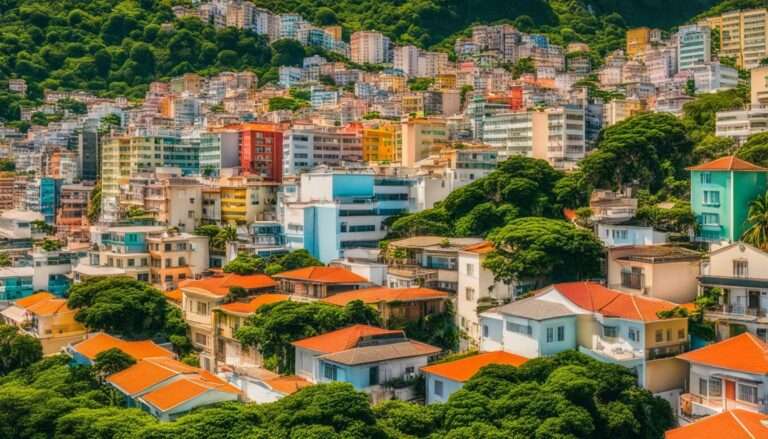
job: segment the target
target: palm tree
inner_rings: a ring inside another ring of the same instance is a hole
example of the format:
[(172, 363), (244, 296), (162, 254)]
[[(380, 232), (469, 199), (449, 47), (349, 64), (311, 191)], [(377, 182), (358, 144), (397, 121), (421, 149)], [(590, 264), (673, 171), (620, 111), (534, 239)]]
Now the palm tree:
[(768, 250), (768, 191), (766, 193), (758, 197), (750, 203), (747, 220), (750, 226), (741, 237), (743, 241), (763, 250)]
[(214, 238), (215, 245), (220, 248), (225, 248), (227, 243), (237, 240), (237, 232), (236, 227), (230, 224), (222, 228), (217, 234)]

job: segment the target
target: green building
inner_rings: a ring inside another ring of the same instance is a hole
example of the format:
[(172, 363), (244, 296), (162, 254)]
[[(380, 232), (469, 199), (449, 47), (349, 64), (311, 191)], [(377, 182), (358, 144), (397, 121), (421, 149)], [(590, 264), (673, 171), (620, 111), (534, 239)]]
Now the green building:
[(698, 225), (696, 236), (698, 240), (709, 241), (739, 241), (743, 233), (748, 227), (747, 216), (750, 203), (759, 195), (765, 193), (768, 186), (768, 170), (732, 156), (727, 156), (708, 163), (689, 168), (691, 175), (691, 206)]

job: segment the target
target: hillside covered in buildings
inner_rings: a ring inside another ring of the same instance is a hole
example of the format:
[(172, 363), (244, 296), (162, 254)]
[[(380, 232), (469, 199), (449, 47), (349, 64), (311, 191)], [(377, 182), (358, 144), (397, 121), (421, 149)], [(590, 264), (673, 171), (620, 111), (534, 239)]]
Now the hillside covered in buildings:
[(0, 438), (103, 439), (173, 438), (488, 439), (691, 439), (768, 437), (768, 10), (764, 1), (477, 0), (211, 0), (0, 0), (0, 420)]

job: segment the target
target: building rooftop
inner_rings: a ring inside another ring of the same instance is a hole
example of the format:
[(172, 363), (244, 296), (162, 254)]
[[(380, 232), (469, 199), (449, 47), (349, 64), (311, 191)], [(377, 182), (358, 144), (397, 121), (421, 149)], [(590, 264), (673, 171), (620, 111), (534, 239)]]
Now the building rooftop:
[(759, 166), (733, 156), (721, 157), (710, 162), (687, 168), (691, 171), (768, 171), (768, 169)]
[(199, 370), (198, 374), (188, 377), (186, 376), (150, 392), (142, 396), (141, 400), (161, 411), (165, 412), (202, 395), (212, 390), (240, 395), (240, 390), (217, 377), (203, 370)]
[(436, 236), (417, 236), (413, 237), (390, 241), (390, 245), (397, 247), (427, 249), (435, 251), (456, 251), (463, 250), (467, 247), (473, 246), (485, 242), (480, 238), (468, 237), (460, 238)]
[(437, 347), (423, 343), (411, 340), (406, 340), (400, 342), (358, 347), (338, 352), (334, 352), (320, 356), (319, 358), (341, 364), (350, 365), (357, 365), (420, 356), (431, 356), (440, 353), (441, 349)]
[(494, 249), (493, 244), (489, 241), (483, 241), (483, 242), (465, 247), (460, 251), (479, 254), (486, 254), (492, 252)]
[(41, 317), (54, 315), (63, 313), (74, 312), (68, 305), (66, 299), (62, 298), (51, 298), (46, 300), (40, 301), (26, 307), (27, 312)]
[[(624, 318), (624, 319), (649, 322), (661, 320), (656, 313), (663, 311), (668, 311), (680, 305), (663, 300), (639, 296), (609, 289), (599, 284), (591, 282), (572, 282), (552, 285), (552, 288), (580, 308), (601, 314), (605, 317)], [(541, 294), (545, 294), (551, 289), (544, 289)]]
[(275, 278), (280, 279), (303, 281), (315, 283), (334, 284), (355, 284), (368, 283), (367, 279), (354, 273), (351, 271), (341, 267), (316, 267), (307, 267), (295, 270), (285, 272), (274, 275)]
[(0, 270), (0, 278), (19, 277), (32, 277), (34, 273), (34, 267), (2, 267)]
[(528, 358), (502, 351), (496, 351), (494, 352), (485, 352), (451, 361), (426, 366), (421, 368), (423, 372), (442, 377), (457, 382), (464, 382), (470, 379), (481, 369), (489, 364), (508, 365), (518, 367), (528, 361)]
[(335, 294), (321, 300), (324, 302), (336, 305), (343, 306), (355, 300), (360, 300), (367, 304), (373, 304), (383, 302), (406, 302), (430, 300), (443, 299), (449, 299), (448, 293), (427, 288), (397, 288), (373, 287)]
[(247, 315), (255, 312), (264, 305), (289, 300), (290, 296), (281, 294), (262, 294), (252, 298), (247, 302), (233, 302), (221, 305), (220, 307), (222, 311), (229, 313)]
[(117, 348), (138, 361), (146, 358), (157, 357), (165, 357), (172, 358), (174, 354), (149, 340), (133, 341), (126, 341), (102, 332), (100, 332), (72, 346), (74, 350), (89, 359), (94, 360), (97, 355), (102, 352), (113, 348)]
[(18, 299), (14, 303), (17, 307), (26, 308), (35, 304), (39, 302), (45, 301), (56, 298), (56, 296), (48, 292), (39, 292), (23, 298)]
[(18, 221), (24, 221), (28, 222), (37, 221), (42, 221), (45, 219), (41, 213), (27, 210), (11, 209), (0, 213), (0, 218)]
[(740, 439), (764, 439), (768, 437), (767, 415), (741, 409), (734, 409), (706, 417), (686, 425), (665, 432), (665, 439), (708, 439), (717, 438)]
[(301, 377), (293, 375), (289, 376), (281, 376), (263, 381), (265, 384), (273, 390), (284, 395), (290, 395), (305, 387), (313, 385), (312, 383)]
[(188, 280), (180, 283), (179, 287), (182, 291), (187, 290), (199, 290), (216, 296), (223, 297), (229, 294), (230, 287), (241, 287), (247, 290), (273, 288), (277, 286), (277, 282), (270, 277), (263, 274), (241, 275), (230, 273), (224, 273), (197, 280)]
[(531, 297), (521, 300), (515, 301), (505, 305), (490, 309), (485, 312), (495, 312), (506, 315), (521, 317), (532, 320), (544, 320), (561, 317), (570, 316), (577, 314), (572, 311), (565, 306), (559, 303), (539, 299), (535, 297)]
[(113, 385), (125, 393), (132, 396), (173, 377), (182, 374), (189, 374), (196, 373), (199, 369), (169, 358), (163, 357), (147, 358), (138, 362), (130, 367), (109, 376), (106, 380)]
[(650, 245), (646, 246), (632, 246), (614, 247), (611, 251), (618, 251), (623, 254), (616, 259), (622, 260), (633, 261), (655, 264), (653, 263), (661, 263), (698, 260), (702, 258), (702, 254), (698, 252), (682, 247), (666, 245)]
[(338, 330), (296, 341), (291, 344), (296, 347), (322, 353), (330, 353), (344, 351), (356, 347), (362, 339), (368, 339), (378, 337), (391, 337), (404, 338), (404, 331), (396, 330), (390, 330), (382, 328), (359, 324)]
[(757, 337), (747, 332), (678, 356), (677, 358), (693, 363), (700, 364), (723, 369), (732, 370), (762, 375), (768, 375), (768, 345)]

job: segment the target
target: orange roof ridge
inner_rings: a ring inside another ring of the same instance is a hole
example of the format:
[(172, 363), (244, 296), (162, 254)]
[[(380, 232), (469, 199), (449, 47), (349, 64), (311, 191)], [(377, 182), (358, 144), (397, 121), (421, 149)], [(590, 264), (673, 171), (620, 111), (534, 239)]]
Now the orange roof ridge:
[(452, 361), (425, 366), (420, 369), (424, 372), (436, 375), (459, 382), (465, 382), (474, 376), (479, 370), (488, 365), (493, 364), (510, 365), (519, 367), (530, 359), (521, 356), (503, 351), (492, 351), (490, 352), (484, 352)]
[(693, 363), (697, 363), (728, 370), (733, 370), (760, 375), (768, 375), (768, 346), (751, 334), (746, 332), (741, 334), (677, 356), (679, 359)]
[(687, 168), (688, 170), (695, 171), (717, 170), (730, 171), (768, 171), (767, 169), (744, 160), (732, 155), (719, 158), (706, 163)]
[(728, 411), (727, 413), (731, 416), (736, 423), (744, 430), (750, 438), (755, 439), (753, 434), (752, 433), (744, 424), (741, 420), (734, 412), (735, 411)]

